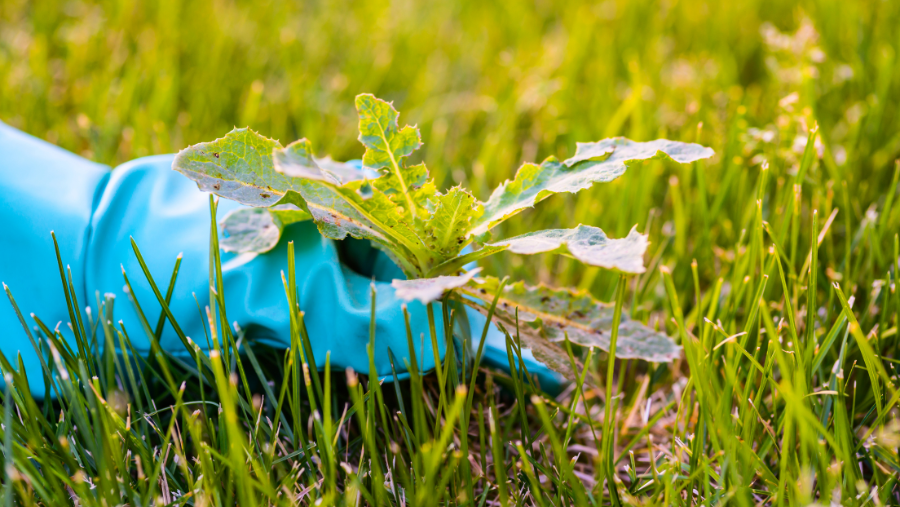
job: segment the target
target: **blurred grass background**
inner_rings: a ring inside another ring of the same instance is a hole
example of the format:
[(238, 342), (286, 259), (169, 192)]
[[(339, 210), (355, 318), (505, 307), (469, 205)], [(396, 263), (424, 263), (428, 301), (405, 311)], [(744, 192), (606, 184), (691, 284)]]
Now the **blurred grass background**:
[[(753, 192), (763, 159), (772, 161), (770, 185), (777, 193), (796, 170), (808, 129), (818, 122), (823, 164), (809, 177), (823, 183), (815, 192), (825, 201), (843, 184), (852, 199), (852, 221), (834, 225), (856, 228), (891, 180), (893, 160), (900, 154), (898, 46), (900, 42), (900, 2), (816, 0), (794, 2), (762, 0), (730, 2), (700, 0), (571, 2), (490, 0), (358, 2), (352, 1), (302, 2), (216, 0), (139, 2), (123, 0), (3, 0), (0, 4), (0, 120), (84, 156), (113, 166), (139, 156), (177, 151), (189, 144), (222, 136), (234, 126), (247, 126), (285, 142), (307, 136), (321, 152), (345, 159), (361, 156), (352, 97), (366, 91), (394, 101), (403, 121), (420, 125), (425, 146), (419, 153), (443, 188), (462, 181), (484, 200), (496, 184), (512, 176), (521, 162), (573, 154), (576, 143), (620, 134), (641, 141), (659, 137), (704, 143), (717, 151), (715, 162), (696, 168), (655, 163), (577, 196), (556, 196), (496, 232), (500, 236), (545, 227), (571, 227), (584, 222), (621, 237), (635, 224), (651, 234), (652, 250), (679, 265), (681, 282), (688, 282), (690, 259), (698, 257), (704, 281), (722, 273), (735, 256), (725, 246), (740, 243), (741, 225), (754, 206)], [(509, 272), (522, 279), (593, 287), (602, 298), (611, 295), (614, 278), (554, 256), (524, 260), (516, 256), (500, 256), (488, 270)]]

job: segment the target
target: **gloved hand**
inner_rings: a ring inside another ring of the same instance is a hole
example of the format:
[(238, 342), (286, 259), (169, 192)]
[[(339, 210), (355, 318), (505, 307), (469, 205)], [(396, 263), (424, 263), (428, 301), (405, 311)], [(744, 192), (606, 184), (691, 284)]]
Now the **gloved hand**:
[[(144, 157), (110, 170), (0, 123), (0, 222), (6, 227), (0, 238), (0, 279), (10, 287), (25, 318), (32, 312), (51, 328), (61, 321), (63, 331), (69, 318), (50, 231), (55, 231), (63, 261), (70, 265), (80, 306), (96, 305), (96, 294), (119, 294), (114, 317), (123, 321), (135, 347), (145, 353), (150, 347), (132, 304), (124, 297), (122, 267), (126, 270), (135, 295), (147, 317), (155, 320), (161, 309), (132, 250), (129, 238), (133, 236), (154, 279), (164, 292), (179, 252), (184, 256), (169, 309), (184, 332), (205, 349), (204, 326), (193, 293), (204, 307), (208, 302), (209, 197), (191, 181), (170, 168), (174, 155)], [(368, 345), (371, 304), (370, 283), (376, 287), (376, 333), (374, 356), (377, 373), (391, 379), (388, 347), (399, 362), (394, 366), (404, 369), (409, 353), (401, 305), (389, 282), (404, 275), (384, 254), (359, 241), (340, 246), (347, 252), (342, 263), (337, 242), (321, 237), (312, 221), (288, 225), (276, 249), (262, 255), (222, 254), (224, 294), (229, 320), (254, 331), (249, 338), (285, 348), (289, 345), (289, 312), (280, 272), (286, 269), (288, 241), (294, 241), (299, 299), (318, 366), (323, 368), (327, 350), (333, 370), (349, 367), (366, 374), (369, 370)], [(1, 351), (15, 364), (15, 355), (21, 353), (33, 394), (44, 393), (40, 362), (9, 302), (0, 306)], [(417, 362), (424, 371), (435, 367), (424, 305), (409, 302), (410, 322), (417, 348)], [(504, 335), (491, 324), (483, 362), (508, 368)], [(528, 371), (538, 375), (543, 388), (557, 391), (562, 379), (523, 351)], [(175, 355), (188, 353), (168, 323), (161, 337), (162, 348)], [(467, 314), (476, 340), (480, 337), (485, 318), (471, 309)], [(218, 220), (241, 205), (225, 199), (219, 201)], [(444, 357), (444, 341), (439, 341), (439, 356)], [(434, 312), (441, 327), (441, 311)], [(424, 344), (417, 339), (424, 332)]]

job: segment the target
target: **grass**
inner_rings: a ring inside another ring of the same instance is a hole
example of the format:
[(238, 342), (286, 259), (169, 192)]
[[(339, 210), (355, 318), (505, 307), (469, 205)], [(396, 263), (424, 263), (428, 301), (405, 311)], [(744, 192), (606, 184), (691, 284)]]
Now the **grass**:
[[(625, 279), (553, 257), (530, 259), (501, 255), (485, 265), (486, 273), (585, 289), (679, 338), (684, 357), (670, 365), (610, 360), (607, 352), (573, 349), (585, 366), (579, 379), (554, 398), (538, 391), (526, 375), (477, 366), (478, 334), (436, 373), (419, 374), (415, 364), (409, 381), (381, 384), (348, 372), (316, 372), (299, 312), (287, 351), (247, 344), (242, 333), (222, 324), (221, 287), (214, 272), (208, 305), (212, 350), (206, 355), (185, 343), (195, 362), (180, 360), (157, 347), (148, 358), (133, 354), (128, 333), (158, 337), (165, 316), (146, 315), (144, 329), (121, 329), (87, 313), (67, 292), (74, 333), (59, 334), (36, 320), (5, 334), (28, 332), (47, 359), (43, 375), (56, 374), (54, 402), (37, 402), (13, 357), (3, 357), (3, 505), (356, 505), (720, 505), (900, 505), (898, 357), (900, 209), (896, 206), (900, 151), (899, 3), (873, 1), (699, 2), (514, 3), (486, 0), (430, 3), (126, 2), (7, 1), (0, 4), (0, 119), (80, 154), (113, 165), (137, 156), (172, 151), (246, 125), (284, 141), (306, 136), (337, 158), (358, 157), (351, 97), (365, 90), (396, 101), (406, 120), (423, 128), (423, 158), (446, 186), (462, 181), (481, 198), (522, 161), (572, 154), (575, 143), (620, 134), (639, 141), (660, 137), (704, 143), (719, 153), (712, 162), (682, 167), (654, 162), (572, 198), (554, 197), (521, 222), (531, 229), (590, 224), (621, 238), (635, 224), (652, 239), (646, 274)], [(176, 274), (126, 273), (153, 279), (163, 302)], [(287, 270), (285, 304), (296, 306), (291, 272)], [(507, 342), (511, 365), (519, 351), (514, 333)], [(101, 301), (97, 316), (113, 314), (112, 301)], [(524, 233), (511, 223), (499, 236)]]

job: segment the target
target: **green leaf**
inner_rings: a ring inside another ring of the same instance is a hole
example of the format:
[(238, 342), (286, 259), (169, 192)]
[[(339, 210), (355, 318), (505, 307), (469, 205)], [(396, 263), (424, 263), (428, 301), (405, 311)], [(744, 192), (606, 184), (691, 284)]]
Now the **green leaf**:
[(593, 143), (578, 143), (575, 156), (561, 163), (554, 157), (548, 158), (539, 165), (527, 163), (520, 168), (512, 181), (508, 180), (496, 188), (484, 206), (484, 214), (474, 223), (469, 235), (483, 237), (494, 226), (526, 208), (531, 207), (552, 194), (564, 192), (574, 193), (587, 188), (595, 183), (612, 181), (622, 175), (629, 166), (641, 161), (665, 158), (681, 163), (687, 163), (711, 157), (714, 153), (711, 149), (697, 144), (676, 142), (662, 139), (648, 142), (634, 142), (624, 138), (611, 138)]
[(227, 252), (244, 253), (254, 252), (261, 253), (268, 251), (276, 246), (282, 231), (280, 220), (276, 219), (266, 208), (241, 208), (228, 213), (220, 224), (223, 236), (219, 243), (220, 247)]
[[(412, 151), (408, 146), (419, 144), (417, 132), (411, 132), (409, 127), (397, 131), (397, 112), (387, 103), (370, 96), (360, 96), (357, 100), (360, 117), (360, 138), (367, 147), (364, 163), (368, 160), (370, 167), (361, 169), (324, 159), (314, 159), (309, 141), (303, 139), (274, 152), (274, 165), (278, 172), (297, 176), (299, 182), (294, 189), (278, 202), (279, 206), (296, 206), (311, 214), (323, 236), (338, 240), (350, 235), (355, 238), (371, 240), (397, 263), (408, 276), (422, 276), (420, 266), (427, 266), (433, 263), (433, 248), (424, 242), (425, 233), (417, 216), (427, 216), (433, 208), (432, 200), (437, 192), (432, 182), (427, 181), (427, 170), (423, 164), (407, 168), (402, 165), (402, 159)], [(402, 141), (410, 136), (415, 136), (415, 143)], [(390, 169), (379, 173), (371, 169)]]
[(417, 128), (409, 126), (399, 128), (398, 122), (399, 114), (392, 104), (377, 98), (370, 94), (361, 94), (356, 97), (356, 105), (359, 117), (359, 140), (367, 149), (363, 157), (363, 165), (373, 169), (386, 169), (389, 173), (397, 168), (404, 158), (411, 154), (421, 146), (420, 136)]
[(434, 278), (425, 278), (405, 280), (396, 279), (392, 281), (392, 286), (395, 290), (396, 296), (405, 301), (419, 300), (423, 305), (439, 299), (448, 291), (462, 286), (468, 283), (482, 268), (476, 268), (462, 275), (454, 276), (441, 276)]
[(472, 195), (460, 186), (456, 186), (443, 194), (437, 194), (435, 209), (425, 225), (427, 244), (438, 253), (442, 259), (450, 259), (457, 256), (465, 241), (466, 235), (472, 221), (482, 213), (482, 207)]
[(379, 189), (393, 201), (398, 207), (398, 211), (410, 222), (416, 222), (429, 215), (434, 210), (436, 198), (438, 192), (433, 180), (427, 180), (428, 173), (424, 163), (404, 169), (408, 191), (405, 195), (401, 190), (402, 184), (395, 174), (391, 173), (385, 174), (370, 182), (374, 188)]
[(173, 162), (173, 169), (180, 172), (196, 182), (200, 189), (250, 206), (267, 207), (275, 203), (289, 190), (296, 189), (300, 180), (274, 171), (272, 152), (281, 146), (278, 141), (267, 138), (247, 128), (236, 128), (222, 138), (209, 142), (196, 144), (179, 152)]
[[(597, 301), (586, 292), (575, 292), (543, 286), (530, 287), (521, 282), (505, 287), (497, 306), (494, 317), (510, 330), (515, 329), (517, 315), (519, 324), (518, 328), (524, 346), (530, 348), (537, 359), (549, 367), (566, 375), (571, 375), (567, 354), (559, 344), (567, 336), (571, 342), (608, 351), (614, 311), (614, 305)], [(619, 330), (616, 352), (618, 358), (641, 359), (653, 362), (669, 362), (680, 356), (680, 348), (669, 337), (623, 315)], [(461, 293), (489, 303), (496, 293), (499, 282), (497, 278), (489, 277), (485, 279), (476, 279), (459, 289)]]
[(648, 247), (647, 235), (639, 234), (634, 227), (625, 239), (611, 239), (599, 228), (582, 225), (572, 229), (560, 229), (537, 231), (486, 245), (488, 247), (503, 247), (514, 253), (531, 255), (539, 253), (552, 252), (569, 255), (586, 264), (629, 273), (644, 273), (643, 257)]
[[(399, 128), (398, 122), (399, 114), (392, 104), (377, 98), (370, 94), (361, 94), (356, 97), (356, 106), (359, 117), (359, 140), (366, 148), (363, 158), (363, 165), (368, 168), (380, 170), (390, 178), (387, 182), (403, 197), (412, 216), (416, 218), (417, 210), (411, 194), (417, 183), (421, 185), (428, 176), (423, 164), (409, 168), (405, 167), (404, 160), (422, 145), (417, 127), (407, 126)], [(388, 192), (383, 185), (380, 190)]]
[(329, 157), (318, 159), (313, 156), (311, 144), (307, 139), (300, 139), (281, 149), (275, 149), (273, 155), (274, 168), (277, 172), (291, 177), (313, 179), (326, 181), (338, 185), (357, 180), (377, 178), (379, 174), (352, 166), (354, 165), (334, 161)]
[(276, 206), (268, 209), (268, 210), (276, 219), (280, 221), (283, 228), (293, 223), (310, 220), (311, 216), (306, 212), (301, 210), (287, 209), (280, 209)]
[(450, 274), (458, 271), (468, 264), (472, 263), (501, 251), (505, 250), (505, 247), (483, 246), (480, 249), (474, 250), (462, 255), (450, 258), (433, 267), (427, 272), (426, 276), (430, 277), (443, 274)]
[[(404, 168), (403, 174), (405, 179), (404, 181), (410, 191), (420, 188), (427, 182), (428, 172), (425, 164), (417, 164), (415, 166)], [(398, 196), (404, 198), (401, 189), (403, 184), (394, 173), (388, 173), (372, 181), (373, 185), (381, 190), (386, 194), (392, 196)]]
[(295, 210), (277, 210), (269, 208), (239, 208), (227, 214), (221, 223), (221, 229), (223, 236), (219, 242), (220, 247), (227, 252), (242, 253), (264, 253), (274, 248), (277, 244), (283, 231), (284, 227), (292, 223), (311, 219), (310, 215), (303, 211)]
[(427, 261), (430, 257), (429, 251), (412, 227), (399, 212), (396, 205), (381, 191), (372, 188), (364, 181), (356, 181), (340, 186), (317, 180), (303, 180), (297, 190), (288, 192), (278, 205), (296, 205), (311, 215), (321, 233), (328, 238), (340, 240), (349, 235), (355, 238), (371, 240), (388, 254), (401, 268), (407, 276), (420, 276), (421, 272), (413, 261)]

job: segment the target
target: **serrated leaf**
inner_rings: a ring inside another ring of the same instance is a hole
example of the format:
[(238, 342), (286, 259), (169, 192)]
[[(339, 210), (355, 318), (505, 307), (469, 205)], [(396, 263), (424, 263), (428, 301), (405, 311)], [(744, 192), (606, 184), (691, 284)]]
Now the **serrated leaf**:
[(434, 211), (425, 225), (427, 244), (439, 253), (441, 258), (448, 259), (455, 257), (459, 254), (472, 220), (478, 217), (482, 211), (481, 206), (471, 194), (460, 186), (456, 186), (443, 194), (437, 194)]
[(358, 239), (368, 239), (381, 242), (390, 243), (389, 236), (384, 233), (382, 225), (373, 219), (363, 203), (363, 197), (352, 188), (338, 187), (314, 180), (303, 181), (300, 189), (287, 193), (279, 203), (297, 205), (310, 214), (319, 226), (320, 231), (327, 237), (338, 240), (350, 235)]
[(414, 300), (419, 300), (423, 305), (439, 299), (448, 291), (460, 287), (468, 283), (482, 268), (476, 268), (462, 275), (446, 276), (441, 276), (433, 278), (427, 278), (403, 280), (398, 279), (392, 280), (392, 286), (395, 290), (396, 297), (408, 302)]
[(552, 252), (569, 255), (586, 264), (635, 274), (644, 272), (643, 258), (648, 246), (647, 236), (639, 233), (633, 228), (624, 239), (611, 239), (599, 228), (582, 225), (572, 229), (557, 229), (532, 232), (486, 245), (490, 247), (504, 247), (514, 253), (531, 255), (539, 253)]
[(297, 210), (274, 210), (270, 208), (239, 208), (227, 214), (220, 224), (223, 237), (219, 241), (220, 247), (227, 252), (242, 253), (265, 253), (276, 246), (283, 231), (284, 227), (292, 223), (311, 219), (310, 215), (303, 211)]
[(359, 117), (359, 140), (367, 149), (363, 157), (363, 165), (373, 169), (385, 169), (392, 171), (401, 164), (403, 158), (407, 157), (421, 146), (420, 136), (417, 128), (409, 126), (399, 128), (398, 122), (399, 114), (392, 104), (377, 98), (370, 94), (361, 94), (356, 97), (356, 105)]
[(377, 98), (370, 94), (361, 94), (356, 97), (356, 106), (359, 118), (359, 140), (366, 148), (363, 158), (363, 165), (368, 168), (379, 170), (389, 177), (381, 183), (380, 190), (388, 194), (396, 192), (406, 204), (405, 209), (414, 220), (418, 216), (419, 207), (413, 199), (412, 192), (428, 178), (424, 164), (406, 168), (404, 160), (422, 145), (417, 127), (407, 126), (400, 128), (398, 123), (399, 113), (393, 108), (392, 104)]
[[(527, 322), (521, 319), (517, 319), (515, 308), (506, 297), (500, 297), (492, 320), (513, 336), (518, 336), (522, 346), (530, 350), (536, 360), (570, 380), (577, 378), (578, 372), (572, 370), (572, 362), (564, 348), (559, 344), (549, 340), (543, 332), (540, 322)], [(488, 312), (487, 308), (491, 303), (500, 281), (492, 276), (486, 279), (475, 281), (458, 289), (461, 294), (481, 300), (481, 304), (469, 304), (486, 316)], [(575, 369), (579, 370), (583, 367), (576, 358), (575, 363)]]
[(648, 142), (634, 142), (624, 138), (612, 138), (593, 143), (578, 143), (575, 156), (562, 163), (552, 156), (540, 164), (526, 163), (518, 170), (514, 179), (506, 181), (495, 190), (484, 206), (484, 213), (469, 232), (470, 236), (484, 237), (491, 228), (524, 209), (534, 205), (552, 194), (564, 192), (574, 193), (587, 188), (595, 183), (612, 181), (622, 175), (629, 166), (641, 161), (663, 158), (667, 158), (680, 163), (687, 163), (710, 157), (714, 154), (713, 150), (697, 144), (672, 141), (662, 139)]
[(288, 192), (279, 204), (296, 205), (310, 214), (324, 236), (338, 240), (345, 238), (348, 234), (357, 239), (368, 239), (380, 245), (403, 270), (409, 276), (420, 276), (420, 272), (412, 260), (430, 260), (430, 253), (413, 228), (398, 211), (395, 203), (377, 189), (369, 188), (364, 197), (360, 191), (367, 184), (363, 181), (354, 181), (342, 186), (336, 186), (324, 181), (307, 179), (302, 181), (297, 190)]
[[(608, 351), (615, 305), (599, 302), (585, 292), (575, 292), (543, 286), (530, 287), (520, 282), (505, 287), (495, 312), (495, 317), (508, 329), (515, 329), (517, 315), (519, 324), (518, 328), (524, 345), (532, 350), (537, 359), (560, 373), (571, 375), (567, 354), (559, 344), (567, 336), (570, 341), (584, 346), (597, 347)], [(680, 348), (669, 337), (623, 315), (619, 330), (616, 354), (618, 358), (641, 359), (653, 362), (668, 362), (680, 356)], [(500, 283), (496, 278), (489, 277), (485, 279), (475, 279), (469, 284), (459, 289), (461, 293), (490, 303)]]
[(274, 171), (272, 155), (274, 150), (281, 147), (278, 141), (267, 138), (247, 128), (236, 128), (222, 138), (209, 142), (196, 144), (181, 151), (176, 155), (172, 167), (196, 182), (200, 189), (250, 206), (267, 207), (275, 203), (289, 190), (295, 190), (300, 180)]
[(419, 164), (404, 169), (408, 193), (404, 194), (401, 190), (402, 184), (394, 173), (385, 174), (371, 181), (372, 186), (380, 190), (386, 195), (398, 206), (401, 213), (409, 222), (414, 222), (422, 217), (429, 215), (433, 209), (437, 190), (433, 181), (427, 180), (428, 172), (424, 164)]
[[(667, 158), (682, 164), (712, 157), (714, 153), (713, 149), (694, 143), (687, 143), (662, 139), (646, 142), (635, 142), (623, 137), (616, 137), (588, 143), (576, 143), (576, 154), (563, 162), (566, 166), (573, 167), (587, 163), (582, 169), (602, 164), (605, 171), (612, 171), (615, 165), (627, 165), (637, 161)], [(621, 167), (623, 174), (625, 169)]]
[(378, 178), (379, 174), (345, 163), (337, 162), (328, 157), (320, 159), (314, 157), (311, 144), (307, 139), (300, 139), (282, 149), (276, 148), (273, 153), (273, 162), (275, 171), (291, 177), (323, 180), (338, 185), (357, 180)]

